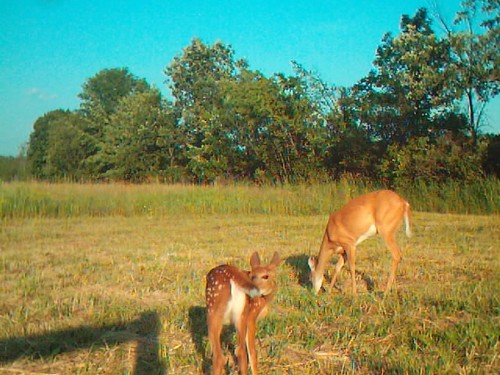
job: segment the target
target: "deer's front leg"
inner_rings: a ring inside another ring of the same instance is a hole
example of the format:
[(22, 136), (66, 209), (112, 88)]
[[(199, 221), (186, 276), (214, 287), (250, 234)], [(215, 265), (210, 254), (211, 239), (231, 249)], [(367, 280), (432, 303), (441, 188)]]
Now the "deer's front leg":
[(338, 276), (343, 267), (345, 263), (346, 255), (344, 251), (342, 250), (340, 251), (342, 251), (339, 255), (338, 260), (335, 266), (334, 274), (331, 280), (330, 286), (330, 290), (332, 290), (334, 286)]

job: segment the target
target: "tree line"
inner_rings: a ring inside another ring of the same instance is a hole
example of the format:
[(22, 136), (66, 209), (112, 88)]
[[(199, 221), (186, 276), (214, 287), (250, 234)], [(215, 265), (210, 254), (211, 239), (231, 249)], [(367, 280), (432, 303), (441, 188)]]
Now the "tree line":
[(483, 134), (485, 106), (498, 94), (500, 76), (498, 71), (499, 13), (498, 0), (464, 1), (453, 25), (447, 25), (440, 17), (434, 17), (444, 32), (439, 37), (432, 27), (432, 20), (427, 9), (419, 9), (414, 16), (402, 15), (399, 35), (386, 34), (377, 50), (372, 71), (350, 88), (327, 83), (316, 73), (293, 61), (293, 75), (275, 74), (268, 77), (257, 70), (250, 69), (248, 62), (237, 58), (232, 47), (220, 41), (210, 45), (196, 38), (164, 68), (172, 98), (165, 98), (159, 90), (124, 68), (105, 69), (83, 82), (78, 111), (54, 110), (37, 119), (30, 137), (26, 153), (31, 173), (35, 178), (48, 180), (123, 181), (137, 182), (152, 181), (210, 183), (219, 178), (260, 182), (291, 183), (314, 179), (334, 179), (345, 174), (376, 180), (392, 186), (422, 181), (471, 180), (500, 173), (499, 136)]

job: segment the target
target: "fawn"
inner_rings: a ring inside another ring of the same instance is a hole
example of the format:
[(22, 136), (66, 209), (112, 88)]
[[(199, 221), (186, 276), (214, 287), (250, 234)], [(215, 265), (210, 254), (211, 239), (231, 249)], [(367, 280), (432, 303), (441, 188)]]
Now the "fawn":
[(251, 271), (243, 271), (234, 266), (226, 265), (221, 265), (212, 269), (206, 276), (206, 295), (208, 336), (212, 350), (212, 374), (217, 375), (221, 374), (226, 361), (221, 346), (220, 336), (224, 324), (230, 323), (235, 326), (238, 338), (238, 345), (236, 352), (240, 374), (247, 375), (248, 367), (248, 356), (253, 375), (257, 375), (257, 355), (255, 345), (256, 328), (257, 320), (264, 318), (268, 312), (270, 303), (277, 289), (275, 278), (275, 270), (280, 261), (279, 253), (275, 253), (270, 264), (265, 266), (261, 265), (259, 256), (256, 251), (250, 258)]

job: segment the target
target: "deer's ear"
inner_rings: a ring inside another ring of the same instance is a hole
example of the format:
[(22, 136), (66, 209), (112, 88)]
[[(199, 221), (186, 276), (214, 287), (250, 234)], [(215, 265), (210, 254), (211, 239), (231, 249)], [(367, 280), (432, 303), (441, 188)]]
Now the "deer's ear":
[(308, 262), (309, 268), (310, 266), (311, 271), (314, 271), (317, 265), (317, 261), (316, 257), (312, 256), (310, 258), (309, 256)]
[(254, 252), (251, 257), (250, 260), (250, 264), (252, 268), (254, 268), (258, 266), (260, 266), (261, 263), (260, 258), (258, 254), (258, 252)]

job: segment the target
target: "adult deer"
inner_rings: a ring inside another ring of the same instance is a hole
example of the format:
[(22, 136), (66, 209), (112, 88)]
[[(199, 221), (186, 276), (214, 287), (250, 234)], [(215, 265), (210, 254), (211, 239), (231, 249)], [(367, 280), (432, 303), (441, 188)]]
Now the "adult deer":
[(265, 266), (261, 265), (259, 256), (256, 251), (250, 258), (251, 271), (244, 271), (229, 265), (221, 265), (212, 269), (207, 275), (206, 282), (206, 296), (208, 336), (212, 351), (213, 366), (212, 374), (217, 375), (221, 374), (226, 361), (221, 346), (220, 336), (224, 324), (232, 323), (236, 328), (238, 339), (238, 345), (236, 352), (240, 374), (247, 374), (248, 368), (248, 356), (253, 375), (257, 375), (257, 355), (255, 345), (255, 340), (257, 324), (257, 320), (264, 318), (267, 314), (272, 300), (277, 289), (275, 278), (275, 270), (280, 261), (279, 254), (275, 253), (270, 264)]
[(352, 200), (339, 210), (331, 214), (323, 238), (318, 258), (310, 257), (308, 263), (311, 270), (311, 279), (314, 291), (317, 295), (322, 285), (325, 269), (330, 259), (335, 253), (339, 256), (330, 285), (330, 290), (334, 286), (337, 276), (347, 260), (349, 265), (351, 276), (352, 292), (356, 294), (355, 266), (356, 246), (369, 237), (379, 233), (392, 254), (392, 262), (391, 269), (385, 292), (389, 291), (395, 279), (396, 271), (401, 259), (401, 250), (395, 239), (396, 232), (404, 218), (406, 226), (406, 236), (411, 236), (410, 222), (411, 218), (410, 204), (394, 192), (389, 190), (380, 190), (360, 196)]

